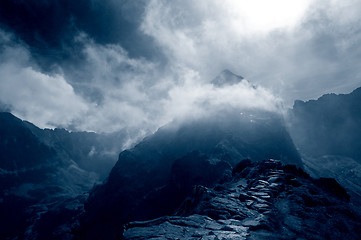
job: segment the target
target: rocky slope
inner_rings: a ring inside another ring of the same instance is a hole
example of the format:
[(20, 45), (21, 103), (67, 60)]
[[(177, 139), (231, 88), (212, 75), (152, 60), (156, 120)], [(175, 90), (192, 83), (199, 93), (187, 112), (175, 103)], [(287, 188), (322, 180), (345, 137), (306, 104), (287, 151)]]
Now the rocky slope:
[(283, 165), (280, 161), (271, 159), (263, 162), (253, 162), (246, 160), (239, 163), (233, 170), (233, 177), (228, 181), (213, 188), (209, 188), (199, 185), (194, 187), (192, 195), (185, 200), (175, 215), (162, 217), (152, 220), (140, 222), (131, 222), (125, 225), (124, 239), (358, 239), (361, 233), (360, 215), (357, 214), (349, 203), (349, 196), (343, 188), (333, 179), (322, 178), (315, 180), (302, 170), (293, 165)]
[(224, 110), (208, 118), (202, 118), (184, 123), (174, 122), (160, 129), (153, 135), (145, 139), (132, 149), (122, 152), (117, 163), (111, 172), (105, 184), (96, 188), (91, 194), (85, 207), (87, 212), (83, 217), (78, 233), (79, 237), (85, 239), (92, 239), (101, 238), (112, 239), (121, 236), (121, 225), (130, 220), (144, 220), (173, 213), (179, 205), (191, 192), (193, 184), (203, 184), (207, 187), (229, 179), (231, 171), (240, 159), (248, 158), (254, 161), (261, 161), (268, 158), (277, 158), (286, 163), (302, 165), (300, 159), (286, 130), (281, 116), (274, 113), (256, 110), (240, 112)]
[(0, 239), (12, 239), (17, 237), (21, 239), (45, 239), (54, 238), (71, 229), (72, 218), (82, 211), (84, 202), (87, 197), (87, 192), (108, 173), (115, 160), (114, 154), (103, 154), (102, 151), (110, 149), (98, 143), (102, 141), (96, 133), (71, 133), (61, 129), (49, 130), (40, 129), (30, 123), (21, 120), (6, 112), (0, 112), (0, 208), (1, 212), (0, 221)]

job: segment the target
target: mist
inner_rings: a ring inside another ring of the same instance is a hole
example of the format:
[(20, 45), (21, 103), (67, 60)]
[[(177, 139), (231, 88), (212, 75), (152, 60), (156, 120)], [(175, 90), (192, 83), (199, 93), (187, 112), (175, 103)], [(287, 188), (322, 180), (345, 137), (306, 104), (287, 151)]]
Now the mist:
[(76, 41), (81, 42), (83, 46), (82, 53), (84, 57), (82, 65), (66, 73), (61, 71), (55, 74), (42, 72), (40, 67), (32, 57), (26, 46), (19, 44), (8, 46), (14, 36), (4, 33), (4, 37), (2, 42), (5, 46), (1, 56), (3, 60), (0, 69), (4, 79), (1, 83), (1, 101), (10, 105), (13, 113), (22, 118), (35, 123), (40, 127), (45, 128), (63, 127), (73, 130), (104, 132), (112, 132), (127, 128), (136, 129), (145, 134), (175, 119), (197, 118), (215, 112), (228, 106), (239, 109), (256, 108), (272, 111), (280, 111), (281, 100), (263, 87), (252, 84), (246, 80), (223, 86), (217, 86), (202, 79), (198, 72), (186, 68), (174, 67), (162, 73), (157, 65), (144, 59), (133, 59), (129, 57), (124, 49), (117, 45), (101, 45), (97, 44), (84, 34), (77, 36)]
[[(28, 120), (43, 128), (61, 127), (74, 131), (91, 131), (108, 133), (128, 129), (140, 136), (153, 132), (161, 126), (175, 119), (198, 117), (228, 106), (240, 109), (251, 108), (280, 112), (285, 108), (292, 106), (295, 99), (308, 99), (317, 98), (327, 92), (348, 92), (359, 85), (358, 60), (361, 52), (358, 43), (360, 36), (359, 15), (360, 3), (352, 0), (340, 2), (328, 0), (318, 1), (297, 1), (292, 5), (283, 1), (275, 1), (272, 5), (260, 3), (259, 8), (254, 5), (236, 1), (200, 1), (196, 3), (189, 1), (165, 1), (156, 0), (147, 2), (120, 1), (116, 2), (82, 1), (78, 3), (54, 4), (29, 2), (35, 14), (31, 14), (29, 8), (15, 3), (8, 3), (3, 9), (16, 13), (13, 9), (22, 8), (23, 18), (29, 20), (20, 25), (16, 18), (6, 14), (1, 16), (0, 47), (1, 65), (0, 104), (20, 118)], [(248, 79), (233, 86), (216, 87), (211, 83), (225, 68)], [(56, 14), (51, 16), (45, 13), (50, 9)], [(40, 18), (48, 18), (53, 20), (42, 22)]]

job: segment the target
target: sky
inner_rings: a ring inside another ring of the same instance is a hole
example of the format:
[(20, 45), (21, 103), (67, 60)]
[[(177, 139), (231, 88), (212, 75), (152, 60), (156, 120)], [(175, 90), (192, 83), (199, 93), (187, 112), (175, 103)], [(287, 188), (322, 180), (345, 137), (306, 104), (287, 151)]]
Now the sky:
[[(347, 93), (361, 86), (361, 20), (361, 0), (252, 0), (201, 0), (197, 1), (185, 0), (137, 0), (27, 0), (1, 0), (0, 5), (0, 109), (8, 111), (43, 128), (63, 127), (70, 130), (81, 130), (101, 132), (111, 132), (127, 128), (136, 129), (142, 134), (152, 131), (174, 119), (192, 117), (222, 108), (227, 105), (243, 108), (259, 108), (274, 111), (292, 106), (294, 100), (316, 99), (326, 93)], [(216, 87), (211, 83), (225, 68), (248, 80), (233, 86)]]

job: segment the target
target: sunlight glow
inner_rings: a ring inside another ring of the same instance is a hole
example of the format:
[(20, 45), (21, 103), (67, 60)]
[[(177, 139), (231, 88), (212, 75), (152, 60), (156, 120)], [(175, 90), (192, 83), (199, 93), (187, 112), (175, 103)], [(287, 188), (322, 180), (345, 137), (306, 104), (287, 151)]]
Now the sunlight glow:
[(245, 0), (227, 0), (222, 3), (232, 17), (232, 27), (237, 27), (250, 32), (267, 32), (281, 28), (292, 28), (300, 21), (313, 0), (251, 0), (253, 1)]

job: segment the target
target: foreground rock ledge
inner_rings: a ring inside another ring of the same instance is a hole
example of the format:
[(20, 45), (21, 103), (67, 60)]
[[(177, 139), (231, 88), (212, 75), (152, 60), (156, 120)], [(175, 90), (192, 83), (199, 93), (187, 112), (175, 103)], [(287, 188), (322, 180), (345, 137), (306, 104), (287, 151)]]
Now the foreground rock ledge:
[(349, 196), (343, 188), (333, 179), (322, 178), (315, 180), (302, 170), (292, 165), (283, 165), (277, 160), (270, 159), (266, 161), (253, 163), (247, 160), (242, 161), (234, 168), (232, 180), (228, 182), (210, 189), (202, 186), (195, 186), (192, 197), (187, 198), (174, 216), (166, 216), (149, 221), (137, 222), (131, 222), (125, 225), (124, 239), (258, 239), (357, 239), (361, 234), (361, 218), (355, 212), (349, 202)]

